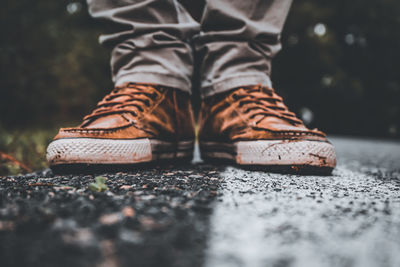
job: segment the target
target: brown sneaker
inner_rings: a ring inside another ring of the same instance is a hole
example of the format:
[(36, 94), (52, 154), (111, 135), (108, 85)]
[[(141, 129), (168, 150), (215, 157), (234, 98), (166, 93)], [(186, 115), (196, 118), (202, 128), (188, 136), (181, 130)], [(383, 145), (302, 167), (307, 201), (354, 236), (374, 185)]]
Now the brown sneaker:
[(334, 148), (328, 141), (324, 133), (315, 129), (311, 130), (305, 127), (302, 121), (296, 117), (294, 113), (290, 112), (283, 102), (281, 97), (276, 94), (273, 89), (260, 86), (248, 86), (236, 89), (224, 94), (207, 98), (202, 104), (199, 122), (199, 136), (202, 159), (227, 159), (232, 160), (241, 165), (269, 167), (292, 171), (311, 170), (330, 172), (336, 165), (336, 157)]
[(47, 159), (51, 166), (67, 164), (130, 164), (153, 161), (161, 159), (192, 158), (194, 139), (194, 123), (189, 94), (183, 92), (179, 90), (160, 86), (144, 84), (135, 84), (131, 83), (116, 88), (99, 102), (96, 109), (89, 115), (83, 118), (83, 122), (80, 126), (72, 128), (62, 128), (47, 149)]

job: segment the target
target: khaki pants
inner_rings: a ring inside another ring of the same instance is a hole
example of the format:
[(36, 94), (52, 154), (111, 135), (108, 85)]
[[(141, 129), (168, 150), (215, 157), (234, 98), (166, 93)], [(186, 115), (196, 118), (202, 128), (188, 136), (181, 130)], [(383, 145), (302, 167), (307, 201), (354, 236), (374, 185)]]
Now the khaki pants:
[(200, 62), (198, 70), (201, 83), (200, 90), (203, 97), (226, 91), (239, 86), (257, 84), (270, 85), (271, 60), (281, 48), (280, 41), (281, 32), (291, 4), (291, 0), (207, 0), (200, 23), (194, 20), (181, 4), (176, 0), (88, 0), (90, 14), (94, 17), (107, 20), (116, 26), (116, 31), (100, 36), (100, 42), (112, 48), (111, 61), (113, 80), (117, 85), (126, 82), (154, 83), (181, 89), (190, 93), (192, 85), (194, 58), (198, 58)]

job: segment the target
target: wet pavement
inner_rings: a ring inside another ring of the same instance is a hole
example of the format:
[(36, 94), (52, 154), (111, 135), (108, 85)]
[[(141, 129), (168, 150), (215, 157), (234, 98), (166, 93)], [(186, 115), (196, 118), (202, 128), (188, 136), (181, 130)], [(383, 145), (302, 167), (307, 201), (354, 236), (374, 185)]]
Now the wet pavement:
[[(294, 266), (378, 266), (399, 267), (400, 261), (400, 143), (367, 139), (333, 138), (338, 153), (339, 163), (332, 176), (309, 176), (291, 175), (245, 170), (234, 167), (200, 163), (197, 157), (194, 165), (171, 166), (165, 165), (125, 172), (85, 175), (54, 175), (48, 170), (29, 175), (0, 178), (0, 266), (236, 266), (271, 266), (275, 267)], [(106, 178), (104, 191), (96, 186), (95, 178), (100, 175)]]

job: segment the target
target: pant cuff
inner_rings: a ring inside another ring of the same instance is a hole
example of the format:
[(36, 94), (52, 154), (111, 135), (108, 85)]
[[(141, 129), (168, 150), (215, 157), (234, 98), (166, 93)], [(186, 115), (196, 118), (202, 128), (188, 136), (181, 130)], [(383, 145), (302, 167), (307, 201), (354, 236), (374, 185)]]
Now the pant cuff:
[(215, 82), (208, 85), (204, 83), (201, 90), (201, 97), (204, 98), (217, 94), (229, 91), (232, 89), (243, 86), (252, 85), (257, 85), (259, 84), (265, 86), (272, 87), (272, 83), (270, 77), (266, 74), (262, 74), (256, 73), (258, 74), (246, 74), (238, 75), (230, 77), (225, 77), (224, 79)]
[(116, 86), (118, 86), (128, 82), (137, 83), (144, 83), (155, 84), (178, 89), (191, 94), (191, 81), (178, 77), (166, 74), (161, 73), (145, 72), (131, 72), (129, 73), (125, 73), (114, 78), (114, 82)]

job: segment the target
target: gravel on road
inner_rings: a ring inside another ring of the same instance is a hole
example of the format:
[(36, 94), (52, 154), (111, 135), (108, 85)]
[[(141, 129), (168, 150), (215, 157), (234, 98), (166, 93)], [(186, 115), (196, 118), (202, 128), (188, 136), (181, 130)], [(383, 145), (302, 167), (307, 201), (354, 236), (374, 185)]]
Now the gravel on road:
[(152, 166), (135, 170), (105, 173), (56, 175), (49, 170), (18, 176), (0, 177), (0, 266), (226, 266), (299, 266), (364, 266), (399, 267), (400, 260), (400, 143), (368, 139), (333, 138), (338, 153), (339, 163), (332, 176), (302, 176), (245, 170), (232, 166), (200, 163), (197, 157), (194, 164)]

